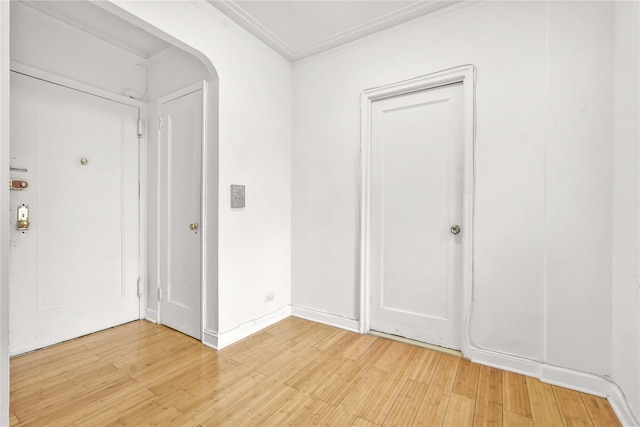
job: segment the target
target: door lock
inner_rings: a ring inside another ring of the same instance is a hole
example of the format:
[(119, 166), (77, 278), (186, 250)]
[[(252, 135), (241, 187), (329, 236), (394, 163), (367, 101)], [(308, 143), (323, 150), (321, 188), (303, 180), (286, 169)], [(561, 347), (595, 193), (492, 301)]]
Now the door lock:
[(29, 218), (29, 209), (27, 205), (23, 204), (18, 207), (17, 214), (17, 229), (23, 231), (28, 230), (30, 225)]
[(10, 190), (23, 190), (27, 188), (28, 187), (28, 183), (26, 181), (18, 179), (12, 179), (10, 182)]

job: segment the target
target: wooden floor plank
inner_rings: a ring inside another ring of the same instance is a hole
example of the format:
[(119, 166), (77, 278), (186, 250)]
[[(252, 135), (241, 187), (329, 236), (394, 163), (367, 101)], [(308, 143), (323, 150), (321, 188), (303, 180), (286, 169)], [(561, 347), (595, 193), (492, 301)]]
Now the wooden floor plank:
[(451, 427), (470, 427), (473, 425), (475, 405), (475, 399), (456, 394), (451, 394), (444, 421), (442, 426)]
[(556, 386), (552, 386), (552, 387), (564, 426), (576, 426), (591, 427), (592, 423), (590, 418), (579, 392)]
[(528, 417), (505, 410), (503, 410), (503, 427), (534, 427), (533, 420), (529, 417)]
[(609, 403), (606, 399), (600, 397), (584, 394), (586, 393), (580, 393), (583, 402), (594, 426), (598, 427), (601, 426), (619, 426), (621, 425)]
[(441, 425), (444, 421), (452, 389), (461, 359), (458, 357), (446, 354), (442, 354), (441, 356), (422, 403), (417, 414), (413, 425), (430, 427), (436, 425)]
[(383, 425), (390, 426), (401, 426), (412, 425), (417, 414), (418, 410), (427, 391), (428, 385), (419, 381), (408, 380), (405, 384), (400, 394), (394, 403), (389, 413), (383, 423)]
[(335, 409), (333, 406), (319, 399), (315, 399), (310, 405), (302, 410), (297, 417), (291, 423), (292, 426), (317, 426), (322, 424), (330, 415)]
[(462, 359), (459, 366), (453, 388), (452, 393), (472, 399), (475, 399), (477, 390), (479, 374), (479, 365), (468, 360)]
[(521, 415), (528, 418), (531, 418), (531, 409), (526, 381), (526, 377), (522, 375), (510, 372), (503, 372), (503, 405), (505, 410), (511, 413)]
[(532, 419), (535, 425), (542, 425), (552, 427), (562, 427), (563, 423), (551, 385), (543, 383), (537, 379), (526, 377), (527, 389), (531, 406)]
[(535, 379), (472, 363), (455, 356), (383, 338), (349, 332), (294, 317), (290, 317), (220, 351), (215, 351), (174, 330), (144, 321), (133, 322), (13, 358), (11, 364), (10, 426), (15, 427), (36, 426), (171, 425), (180, 426), (315, 425), (406, 426), (513, 426), (592, 425), (597, 426), (620, 425), (607, 400), (544, 384)]
[(488, 366), (481, 366), (479, 370), (479, 379), (476, 400), (474, 426), (481, 427), (487, 426), (500, 427), (503, 425), (503, 399), (502, 376), (502, 371)]

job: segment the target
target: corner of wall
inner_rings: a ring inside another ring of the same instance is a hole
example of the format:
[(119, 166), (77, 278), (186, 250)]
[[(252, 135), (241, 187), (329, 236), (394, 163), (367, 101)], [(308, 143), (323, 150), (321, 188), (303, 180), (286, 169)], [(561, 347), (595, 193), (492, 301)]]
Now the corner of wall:
[[(0, 425), (9, 425), (9, 351), (8, 322), (8, 276), (9, 254), (9, 192), (7, 186), (1, 186), (0, 191), (0, 204), (1, 208), (0, 215), (0, 233), (1, 237), (0, 250)], [(0, 160), (0, 172), (1, 182), (7, 182), (9, 178), (9, 102), (10, 56), (9, 34), (10, 24), (10, 2), (0, 1)]]

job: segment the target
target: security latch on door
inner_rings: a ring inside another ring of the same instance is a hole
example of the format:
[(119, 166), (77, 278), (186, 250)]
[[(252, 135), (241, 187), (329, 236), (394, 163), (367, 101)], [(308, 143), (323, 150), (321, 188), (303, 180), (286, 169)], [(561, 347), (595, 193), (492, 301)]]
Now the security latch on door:
[(22, 204), (18, 207), (17, 214), (17, 230), (28, 230), (30, 225), (29, 218), (29, 209), (27, 205)]
[(26, 181), (18, 179), (12, 179), (10, 182), (10, 190), (23, 190), (27, 188), (28, 187), (28, 183)]

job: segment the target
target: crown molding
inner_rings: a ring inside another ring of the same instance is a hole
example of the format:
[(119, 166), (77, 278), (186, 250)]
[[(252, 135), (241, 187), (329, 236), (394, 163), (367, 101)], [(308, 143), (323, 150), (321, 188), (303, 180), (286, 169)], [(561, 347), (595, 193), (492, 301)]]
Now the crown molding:
[(294, 62), (377, 32), (440, 10), (462, 1), (463, 0), (425, 0), (405, 6), (388, 13), (353, 26), (298, 48), (293, 47), (279, 37), (265, 25), (244, 9), (238, 0), (208, 0), (208, 2), (228, 16), (239, 25), (290, 61)]

